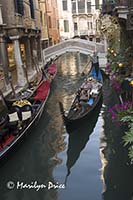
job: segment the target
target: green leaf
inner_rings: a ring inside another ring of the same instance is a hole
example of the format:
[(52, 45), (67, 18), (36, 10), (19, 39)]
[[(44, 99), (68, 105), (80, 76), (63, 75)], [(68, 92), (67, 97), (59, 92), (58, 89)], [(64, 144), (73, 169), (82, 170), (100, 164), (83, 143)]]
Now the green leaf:
[(124, 146), (128, 145), (126, 144), (131, 144), (133, 141), (133, 128), (132, 128), (127, 132), (126, 133), (123, 137), (123, 138), (125, 142)]
[(133, 144), (129, 149), (129, 154), (128, 155), (132, 162), (133, 162)]

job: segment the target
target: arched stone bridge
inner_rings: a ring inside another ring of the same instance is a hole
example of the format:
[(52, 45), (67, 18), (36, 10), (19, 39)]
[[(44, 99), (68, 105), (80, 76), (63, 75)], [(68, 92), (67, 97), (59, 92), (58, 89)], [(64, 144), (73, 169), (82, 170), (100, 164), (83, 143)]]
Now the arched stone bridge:
[(103, 55), (105, 55), (105, 45), (102, 43), (96, 43), (88, 40), (78, 39), (69, 39), (71, 40), (66, 40), (59, 43), (53, 46), (47, 48), (43, 50), (43, 54), (44, 62), (45, 63), (51, 59), (49, 58), (56, 58), (54, 57), (59, 56), (67, 52), (79, 52), (88, 55), (92, 56), (92, 55), (94, 51), (98, 51), (100, 60), (102, 59)]

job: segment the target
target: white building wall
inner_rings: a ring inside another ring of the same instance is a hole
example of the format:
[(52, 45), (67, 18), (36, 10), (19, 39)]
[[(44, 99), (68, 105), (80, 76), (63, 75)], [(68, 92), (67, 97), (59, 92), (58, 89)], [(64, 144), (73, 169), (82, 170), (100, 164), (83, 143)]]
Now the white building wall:
[[(67, 0), (67, 6), (68, 10), (66, 11), (63, 10), (63, 7), (62, 0), (57, 0), (58, 7), (59, 17), (59, 23), (60, 35), (61, 39), (68, 39), (73, 37), (73, 31), (74, 31), (72, 19), (72, 13), (71, 4), (71, 0)], [(69, 22), (69, 32), (64, 32), (64, 20), (68, 20)]]
[[(95, 0), (90, 0), (91, 2), (91, 13), (88, 14), (87, 11), (87, 1), (89, 0), (85, 0), (85, 13), (79, 15), (78, 10), (79, 9), (76, 9), (76, 14), (75, 16), (72, 12), (72, 2), (71, 0), (67, 0), (68, 11), (63, 11), (63, 7), (62, 0), (57, 0), (59, 13), (59, 26), (61, 39), (68, 39), (74, 37), (72, 36), (80, 35), (78, 36), (85, 35), (95, 35), (97, 31), (96, 30), (96, 20), (98, 20), (99, 16), (100, 10), (96, 10), (95, 5)], [(68, 20), (69, 22), (69, 32), (64, 32), (64, 20)], [(74, 31), (74, 22), (78, 23), (77, 24), (77, 31)], [(102, 0), (99, 0), (99, 4), (102, 5)], [(78, 0), (76, 0), (76, 5), (78, 5)], [(89, 23), (89, 28), (88, 26)], [(77, 6), (75, 7), (77, 8)]]
[(1, 3), (0, 6), (0, 25), (4, 24), (3, 23), (2, 12), (1, 7)]

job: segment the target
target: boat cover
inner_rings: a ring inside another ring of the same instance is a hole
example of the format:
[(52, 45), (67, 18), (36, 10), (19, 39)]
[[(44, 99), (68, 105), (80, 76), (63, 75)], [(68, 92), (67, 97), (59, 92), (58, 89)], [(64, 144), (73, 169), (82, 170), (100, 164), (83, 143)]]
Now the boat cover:
[(91, 98), (87, 101), (87, 104), (92, 105), (93, 105), (94, 101), (94, 100), (95, 99)]
[(98, 74), (98, 78), (96, 75), (96, 71), (94, 66), (91, 72), (91, 76), (95, 78), (99, 81), (102, 81), (102, 77), (101, 70), (99, 68)]
[(51, 64), (48, 69), (48, 73), (50, 74), (54, 74), (58, 71), (57, 70), (56, 64)]
[(50, 86), (50, 82), (47, 80), (45, 81), (41, 84), (37, 90), (36, 94), (34, 98), (36, 100), (45, 100), (48, 94)]

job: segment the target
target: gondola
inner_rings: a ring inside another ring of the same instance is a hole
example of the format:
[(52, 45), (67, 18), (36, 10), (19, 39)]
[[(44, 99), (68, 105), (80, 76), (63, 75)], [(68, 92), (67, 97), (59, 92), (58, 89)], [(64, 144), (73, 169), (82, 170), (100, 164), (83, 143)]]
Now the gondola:
[(46, 68), (42, 69), (44, 76), (51, 81), (54, 79), (55, 75), (57, 72), (57, 67), (55, 63), (51, 63), (49, 67), (44, 67)]
[[(101, 71), (99, 68), (98, 75), (97, 77), (95, 68), (92, 68), (92, 69), (85, 81), (82, 84), (78, 90), (75, 98), (67, 115), (65, 115), (65, 112), (62, 104), (60, 101), (59, 104), (62, 116), (66, 126), (67, 130), (69, 130), (73, 129), (79, 125), (85, 118), (91, 116), (94, 111), (102, 98), (102, 90), (103, 80)], [(81, 92), (82, 90), (85, 94), (85, 98), (83, 99), (81, 99)], [(83, 86), (87, 85), (88, 83), (88, 86), (83, 88)], [(91, 87), (90, 85), (91, 82)], [(89, 82), (90, 80), (90, 84)]]
[[(0, 159), (4, 157), (7, 153), (11, 151), (11, 150), (29, 131), (33, 126), (39, 120), (41, 116), (46, 102), (48, 98), (50, 92), (51, 80), (45, 78), (41, 83), (31, 98), (27, 100), (28, 99), (21, 99), (14, 102), (8, 111), (7, 115), (4, 117), (5, 118), (0, 120)], [(56, 70), (54, 75), (53, 73), (53, 79), (55, 76), (57, 71)]]
[(29, 99), (34, 93), (42, 82), (43, 80), (43, 73), (40, 72), (36, 80), (33, 81), (28, 83), (28, 86), (22, 90), (17, 93), (14, 94), (14, 92), (9, 93), (6, 97), (5, 100), (6, 104), (10, 107), (13, 102), (18, 100), (21, 99)]
[(28, 85), (28, 87), (14, 95), (13, 93), (12, 95), (12, 93), (7, 96), (6, 96), (5, 100), (7, 105), (8, 105), (9, 108), (13, 102), (21, 99), (30, 99), (33, 95), (37, 89), (41, 84), (43, 81), (43, 80), (45, 77), (51, 81), (53, 80), (55, 75), (57, 72), (57, 68), (56, 64), (49, 62), (47, 65), (47, 69), (46, 67), (44, 71), (44, 68), (40, 69), (43, 71), (38, 74), (38, 79), (37, 77), (36, 81), (30, 82)]
[(92, 133), (96, 125), (98, 119), (102, 104), (102, 100), (100, 100), (99, 104), (96, 109), (95, 113), (92, 114), (91, 117), (90, 121), (86, 120), (84, 120), (84, 121), (80, 127), (74, 130), (69, 132), (68, 148), (67, 153), (67, 159), (66, 163), (67, 169), (67, 174), (65, 180), (65, 184), (67, 184), (67, 179), (71, 172), (71, 168), (74, 166), (77, 161), (79, 157), (81, 152), (85, 147), (87, 143), (89, 140), (90, 136)]

